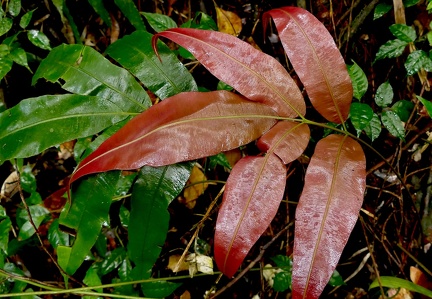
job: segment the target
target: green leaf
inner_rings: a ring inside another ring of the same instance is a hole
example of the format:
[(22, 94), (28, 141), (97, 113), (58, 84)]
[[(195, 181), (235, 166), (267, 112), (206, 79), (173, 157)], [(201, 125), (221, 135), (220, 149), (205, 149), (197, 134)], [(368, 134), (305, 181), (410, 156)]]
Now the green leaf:
[[(102, 282), (98, 274), (98, 272), (96, 268), (94, 267), (90, 267), (87, 271), (85, 276), (83, 280), (83, 283), (88, 286), (98, 286), (102, 285)], [(87, 299), (98, 299), (103, 297), (89, 296), (85, 296), (82, 298)], [(95, 290), (100, 293), (103, 291), (101, 290), (103, 289), (99, 288)]]
[(10, 47), (6, 44), (2, 43), (4, 44), (0, 44), (0, 58), (6, 57), (6, 56), (10, 54)]
[(401, 40), (408, 43), (410, 42), (414, 42), (417, 37), (415, 29), (411, 27), (404, 24), (394, 24), (389, 27), (389, 28), (393, 35), (400, 40)]
[(27, 99), (22, 101), (17, 105), (7, 111), (0, 113), (0, 122), (6, 130), (0, 130), (0, 147), (3, 149), (0, 152), (0, 163), (6, 160), (19, 157), (28, 157), (39, 153), (45, 149), (69, 140), (94, 134), (113, 124), (127, 117), (128, 113), (122, 112), (118, 106), (111, 101), (96, 97), (73, 95), (42, 96), (37, 98)]
[(0, 221), (0, 248), (2, 251), (2, 253), (7, 254), (7, 252), (9, 241), (9, 233), (11, 229), (12, 225), (10, 218), (6, 215), (6, 211), (4, 207), (0, 205), (0, 214), (1, 212)]
[(283, 272), (276, 273), (274, 280), (273, 289), (278, 292), (283, 292), (291, 288), (291, 281), (292, 277), (291, 273), (283, 271)]
[(143, 167), (133, 187), (131, 202), (131, 210), (128, 230), (129, 234), (128, 254), (131, 261), (135, 262), (135, 267), (132, 272), (134, 279), (146, 279), (151, 277), (151, 271), (153, 266), (160, 254), (162, 245), (164, 244), (169, 227), (169, 214), (167, 209), (172, 200), (181, 192), (190, 175), (191, 168), (191, 163), (179, 164), (155, 168), (147, 166)]
[(368, 80), (365, 74), (362, 69), (358, 66), (358, 64), (353, 61), (353, 65), (348, 65), (347, 67), (349, 75), (352, 81), (353, 87), (353, 95), (356, 99), (360, 100), (366, 92), (368, 88)]
[(27, 55), (23, 48), (15, 48), (10, 52), (10, 56), (9, 57), (16, 63), (27, 68), (30, 72), (32, 72), (28, 65), (27, 59)]
[(407, 59), (405, 63), (405, 67), (407, 71), (407, 75), (409, 76), (414, 74), (421, 70), (422, 68), (424, 69), (428, 72), (432, 72), (432, 61), (424, 50), (416, 50), (408, 55)]
[(405, 129), (402, 122), (399, 117), (396, 113), (390, 110), (391, 111), (385, 111), (382, 113), (381, 120), (383, 124), (393, 136), (397, 137), (403, 140), (404, 140), (405, 134)]
[(353, 102), (350, 107), (350, 118), (353, 125), (355, 129), (360, 131), (364, 129), (369, 124), (372, 119), (373, 115), (373, 110), (369, 105), (362, 103)]
[(31, 193), (35, 192), (37, 188), (36, 183), (36, 178), (33, 173), (32, 171), (32, 167), (28, 165), (25, 165), (22, 169), (20, 175), (20, 180), (21, 186), (23, 190), (29, 193)]
[(391, 40), (387, 42), (379, 48), (378, 52), (374, 61), (375, 62), (382, 59), (387, 58), (395, 58), (400, 56), (404, 51), (408, 43), (404, 41), (397, 39), (393, 40)]
[[(28, 212), (24, 209), (19, 209), (16, 217), (17, 223), (20, 228), (18, 239), (21, 240), (25, 240), (31, 237), (35, 232), (34, 228), (30, 222)], [(33, 221), (37, 229), (41, 223), (45, 220), (50, 213), (46, 208), (40, 205), (33, 205), (28, 207)]]
[(273, 257), (271, 257), (271, 259), (277, 266), (285, 271), (289, 271), (288, 272), (292, 270), (292, 259), (287, 256), (283, 255), (277, 255)]
[(431, 118), (432, 118), (432, 103), (423, 98), (419, 96), (416, 96), (419, 101), (423, 104), (426, 109), (426, 110)]
[(116, 191), (116, 186), (121, 176), (120, 171), (110, 171), (112, 172), (103, 173), (90, 177), (80, 183), (76, 191), (72, 193), (72, 205), (67, 205), (60, 215), (60, 224), (76, 231), (76, 238), (72, 247), (58, 246), (57, 250), (58, 254), (58, 261), (60, 265), (68, 274), (73, 275), (82, 263), (99, 236), (103, 223), (108, 222), (108, 214), (112, 199)]
[(11, 19), (4, 17), (0, 20), (0, 36), (1, 36), (7, 33), (12, 28), (13, 22)]
[(101, 275), (105, 275), (112, 271), (120, 266), (127, 257), (127, 255), (126, 250), (122, 247), (118, 248), (117, 248), (110, 252), (109, 253), (108, 257), (102, 262), (101, 269)]
[(7, 73), (11, 70), (13, 62), (13, 60), (8, 56), (4, 57), (1, 57), (0, 60), (0, 80), (5, 77)]
[(152, 35), (143, 31), (137, 31), (132, 34), (124, 37), (113, 44), (108, 48), (107, 53), (136, 77), (148, 88), (160, 98), (164, 99), (184, 91), (197, 91), (197, 86), (191, 74), (165, 44), (159, 41), (157, 45), (160, 58), (160, 60), (154, 52), (151, 45)]
[(232, 169), (232, 168), (225, 154), (223, 153), (219, 153), (219, 154), (209, 157), (209, 166), (207, 166), (211, 169), (213, 169), (218, 165), (219, 165), (228, 169)]
[(342, 277), (338, 271), (336, 269), (332, 274), (332, 275), (328, 283), (330, 286), (335, 287), (345, 285), (345, 283)]
[(38, 79), (43, 78), (51, 82), (59, 82), (62, 78), (62, 87), (69, 92), (84, 95), (98, 96), (102, 98), (110, 101), (124, 111), (133, 112), (141, 112), (151, 106), (151, 102), (146, 92), (139, 84), (132, 75), (125, 70), (112, 64), (98, 52), (92, 48), (80, 45), (66, 45), (64, 44), (53, 49), (46, 58), (42, 61), (33, 78), (32, 84), (36, 83)]
[(411, 113), (414, 108), (414, 104), (410, 101), (405, 100), (401, 100), (397, 102), (390, 108), (399, 116), (399, 117), (403, 122), (407, 122)]
[(421, 1), (419, 0), (404, 0), (403, 3), (406, 8), (416, 5)]
[(8, 12), (14, 17), (15, 17), (20, 13), (21, 7), (21, 0), (9, 0), (8, 5)]
[(186, 22), (179, 27), (184, 28), (191, 28), (207, 30), (212, 30), (217, 31), (218, 29), (216, 22), (214, 21), (212, 17), (202, 12), (198, 12), (195, 17), (187, 22)]
[(233, 91), (233, 87), (229, 85), (222, 81), (219, 81), (217, 85), (217, 90), (222, 90)]
[(382, 129), (381, 126), (381, 122), (378, 115), (374, 113), (372, 118), (368, 125), (364, 128), (364, 130), (368, 137), (373, 141), (377, 138), (378, 138), (380, 134)]
[(20, 20), (19, 25), (22, 29), (26, 29), (30, 22), (32, 18), (33, 14), (33, 13), (35, 10), (36, 9), (29, 11), (22, 16)]
[(42, 49), (47, 50), (51, 50), (50, 44), (49, 40), (45, 34), (37, 30), (31, 30), (27, 31), (27, 36), (30, 42), (36, 46)]
[(111, 27), (112, 25), (110, 16), (108, 12), (103, 4), (103, 0), (88, 0), (89, 4), (92, 6), (95, 11), (101, 18), (107, 26)]
[(144, 23), (139, 12), (134, 3), (134, 1), (130, 0), (114, 0), (115, 4), (118, 6), (121, 11), (130, 22), (135, 28), (137, 30), (146, 30)]
[(163, 298), (168, 296), (172, 294), (178, 287), (182, 285), (182, 283), (176, 283), (165, 281), (154, 281), (156, 282), (152, 282), (144, 283), (142, 285), (142, 290), (146, 297), (157, 298)]
[(47, 236), (50, 243), (53, 248), (56, 249), (59, 245), (65, 246), (69, 246), (69, 235), (66, 233), (60, 230), (59, 225), (59, 219), (55, 219), (50, 225), (49, 227)]
[(175, 21), (171, 18), (167, 16), (162, 14), (145, 12), (141, 12), (142, 15), (144, 15), (150, 25), (156, 32), (160, 32), (169, 29), (173, 28), (177, 28), (177, 25)]
[(378, 87), (375, 97), (375, 103), (379, 106), (383, 108), (384, 108), (391, 104), (392, 100), (393, 100), (394, 94), (393, 89), (389, 82), (388, 81), (383, 83)]
[(380, 281), (376, 280), (375, 279), (369, 287), (369, 289), (370, 289), (378, 287), (381, 285), (384, 287), (393, 288), (404, 288), (410, 291), (416, 292), (432, 298), (432, 291), (406, 280), (395, 277), (385, 276), (380, 276)]
[(380, 3), (375, 7), (374, 11), (374, 15), (373, 19), (375, 20), (381, 17), (392, 9), (392, 5), (390, 4), (384, 3)]
[[(23, 276), (25, 276), (24, 275), (23, 271), (12, 263), (6, 263), (3, 268), (6, 272), (12, 273), (16, 275)], [(25, 288), (27, 285), (27, 283), (23, 281), (17, 280), (12, 280), (13, 282), (13, 288), (8, 292), (11, 293), (15, 293), (22, 292)]]

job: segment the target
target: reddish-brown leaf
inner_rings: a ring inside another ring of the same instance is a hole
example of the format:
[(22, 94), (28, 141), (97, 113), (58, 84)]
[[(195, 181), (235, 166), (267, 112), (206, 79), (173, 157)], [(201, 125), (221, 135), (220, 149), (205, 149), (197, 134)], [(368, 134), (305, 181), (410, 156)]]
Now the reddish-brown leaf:
[(278, 209), (280, 202), (283, 197), (286, 181), (286, 168), (282, 161), (275, 155), (271, 153), (263, 157), (255, 157), (249, 156), (242, 159), (235, 165), (226, 183), (222, 206), (219, 212), (216, 226), (215, 239), (215, 259), (219, 270), (229, 277), (233, 276), (240, 266), (242, 262), (251, 248), (266, 229), (274, 217)]
[(343, 249), (357, 220), (359, 211), (362, 205), (365, 188), (366, 166), (364, 153), (360, 145), (354, 140), (349, 137), (340, 135), (330, 135), (318, 142), (305, 176), (305, 186), (298, 204), (296, 212), (292, 285), (293, 298), (306, 298), (311, 299), (319, 297), (330, 278), (337, 264)]
[(305, 102), (298, 87), (284, 68), (276, 59), (254, 48), (250, 45), (231, 35), (219, 32), (186, 28), (175, 28), (156, 34), (153, 39), (153, 47), (156, 52), (156, 40), (160, 37), (165, 37), (184, 47), (192, 53), (214, 76), (233, 87), (239, 92), (250, 100), (260, 102), (270, 106), (281, 116), (294, 117), (305, 114)]
[(264, 152), (272, 152), (278, 156), (286, 164), (292, 162), (300, 156), (306, 148), (309, 142), (310, 134), (309, 128), (307, 124), (296, 123), (288, 121), (280, 121), (258, 140), (257, 145), (260, 150)]
[(305, 87), (311, 101), (316, 110), (328, 120), (337, 123), (342, 123), (347, 119), (352, 98), (352, 84), (343, 59), (332, 37), (323, 24), (307, 11), (301, 8), (295, 7), (285, 7), (277, 9), (271, 10), (264, 15), (263, 19), (264, 25), (268, 24), (269, 15), (273, 18), (277, 28), (281, 42), (295, 70)]
[(71, 183), (84, 175), (116, 169), (136, 169), (144, 165), (155, 166), (166, 165), (213, 155), (248, 143), (258, 138), (276, 122), (272, 117), (277, 114), (269, 107), (262, 104), (250, 101), (239, 95), (224, 91), (215, 91), (206, 93), (194, 92), (182, 93), (169, 98), (152, 107), (131, 120), (121, 129), (103, 143), (91, 154), (80, 163), (73, 175)]

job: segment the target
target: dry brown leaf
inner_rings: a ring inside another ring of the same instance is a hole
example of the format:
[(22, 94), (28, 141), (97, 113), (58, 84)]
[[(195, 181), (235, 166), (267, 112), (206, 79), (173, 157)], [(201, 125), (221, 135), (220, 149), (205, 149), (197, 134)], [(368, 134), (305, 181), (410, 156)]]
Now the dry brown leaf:
[(191, 295), (189, 291), (186, 290), (181, 296), (180, 294), (180, 299), (191, 299)]
[[(395, 289), (392, 288), (387, 291), (387, 297), (386, 298), (390, 297), (394, 299), (412, 299), (413, 297), (413, 295), (406, 289), (405, 288)], [(382, 298), (382, 296), (379, 297)]]
[(182, 271), (185, 271), (189, 270), (189, 264), (183, 260), (176, 269), (176, 267), (181, 258), (181, 255), (177, 254), (169, 257), (168, 265), (167, 268), (171, 270), (175, 273)]
[(74, 148), (74, 146), (76, 142), (76, 140), (72, 140), (72, 141), (65, 142), (61, 144), (60, 145), (60, 150), (58, 154), (58, 158), (61, 159), (65, 160), (73, 156)]
[(204, 193), (208, 186), (208, 184), (204, 183), (207, 179), (204, 173), (203, 173), (199, 164), (195, 164), (191, 172), (191, 174), (187, 182), (187, 186), (183, 192), (183, 196), (179, 198), (180, 203), (184, 204), (187, 208), (192, 209), (196, 205), (196, 201), (200, 195)]
[(235, 167), (233, 166), (242, 158), (242, 154), (240, 150), (240, 149), (237, 148), (232, 150), (224, 152), (225, 156), (231, 167)]
[(242, 29), (242, 22), (239, 16), (236, 14), (232, 12), (228, 11), (226, 11), (217, 7), (216, 6), (217, 19), (217, 23), (219, 31), (225, 33), (237, 36), (239, 35)]
[(428, 280), (427, 276), (419, 269), (415, 267), (411, 266), (410, 269), (410, 278), (412, 282), (427, 289), (432, 289), (432, 282)]
[(14, 171), (9, 175), (3, 183), (0, 193), (0, 198), (10, 198), (17, 192), (18, 192), (19, 177), (17, 171)]

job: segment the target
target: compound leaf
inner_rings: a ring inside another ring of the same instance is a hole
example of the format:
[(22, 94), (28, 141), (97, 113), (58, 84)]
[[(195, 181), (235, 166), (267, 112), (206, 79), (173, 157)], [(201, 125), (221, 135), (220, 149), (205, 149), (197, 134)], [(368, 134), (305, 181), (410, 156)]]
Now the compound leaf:
[(267, 25), (269, 16), (271, 16), (276, 26), (281, 41), (286, 53), (296, 72), (305, 87), (312, 104), (317, 111), (328, 120), (335, 123), (341, 123), (345, 121), (348, 116), (353, 93), (352, 84), (343, 58), (332, 37), (323, 24), (310, 13), (302, 8), (294, 7), (284, 7), (277, 9), (271, 10), (264, 15), (263, 23)]
[(293, 117), (305, 114), (305, 102), (298, 87), (283, 66), (272, 57), (256, 49), (249, 44), (231, 35), (220, 32), (186, 28), (175, 28), (156, 34), (153, 39), (153, 47), (157, 52), (156, 40), (161, 37), (168, 38), (190, 51), (201, 64), (220, 80), (231, 86), (250, 100), (263, 103), (273, 108), (280, 116)]
[(349, 137), (340, 135), (329, 135), (317, 143), (315, 151), (312, 157), (305, 176), (305, 186), (296, 210), (295, 234), (294, 241), (293, 280), (292, 284), (293, 298), (318, 298), (329, 280), (337, 264), (343, 249), (356, 222), (363, 201), (363, 197), (366, 185), (366, 167), (365, 156), (361, 147), (357, 142)]
[(226, 183), (222, 206), (219, 212), (216, 225), (214, 255), (219, 270), (229, 277), (233, 276), (251, 248), (266, 229), (276, 214), (284, 193), (286, 181), (286, 169), (282, 161), (272, 152), (263, 157), (255, 157), (249, 156), (242, 159), (235, 164)]
[(159, 103), (133, 119), (103, 143), (100, 147), (81, 162), (72, 177), (71, 182), (85, 175), (115, 169), (135, 169), (144, 165), (155, 166), (166, 165), (213, 155), (248, 143), (258, 138), (276, 122), (272, 118), (275, 114), (274, 110), (265, 105), (247, 100), (236, 94), (225, 91), (203, 92), (187, 92), (178, 94)]

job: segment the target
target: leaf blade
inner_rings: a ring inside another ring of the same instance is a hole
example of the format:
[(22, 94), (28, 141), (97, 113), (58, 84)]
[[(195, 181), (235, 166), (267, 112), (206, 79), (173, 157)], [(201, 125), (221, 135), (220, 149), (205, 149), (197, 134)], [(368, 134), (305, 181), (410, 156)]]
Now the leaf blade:
[(263, 21), (265, 25), (270, 15), (276, 25), (282, 44), (297, 74), (304, 85), (311, 101), (315, 109), (329, 121), (337, 123), (342, 123), (347, 119), (353, 92), (352, 85), (345, 63), (332, 37), (322, 23), (317, 20), (314, 16), (304, 9), (296, 7), (282, 7), (284, 8), (274, 9), (265, 14)]
[(366, 165), (364, 153), (360, 145), (354, 140), (346, 136), (336, 135), (330, 135), (318, 142), (305, 176), (305, 185), (296, 212), (294, 247), (293, 282), (292, 286), (293, 292), (293, 298), (318, 298), (329, 280), (339, 259), (340, 255), (357, 220), (358, 214), (362, 204), (366, 183)]
[(231, 35), (213, 31), (185, 28), (175, 28), (156, 34), (153, 39), (153, 47), (157, 53), (155, 42), (160, 37), (165, 37), (184, 47), (189, 51), (215, 76), (220, 80), (231, 86), (250, 100), (260, 102), (270, 106), (282, 116), (293, 117), (305, 114), (305, 104), (299, 89), (287, 72), (274, 58), (259, 51), (248, 44)]
[(61, 87), (70, 92), (82, 95), (100, 96), (100, 97), (111, 100), (125, 111), (134, 112), (140, 112), (151, 106), (151, 102), (146, 92), (133, 77), (125, 70), (112, 64), (98, 52), (92, 48), (80, 45), (66, 45), (64, 44), (53, 49), (45, 59), (40, 64), (32, 80), (33, 86), (41, 77), (51, 82), (56, 83), (61, 79), (65, 82)]
[[(220, 152), (240, 146), (256, 139), (274, 124), (275, 111), (264, 105), (246, 100), (241, 96), (225, 91), (216, 91), (207, 93), (191, 92), (178, 94), (155, 105), (145, 112), (134, 118), (116, 133), (108, 139), (94, 152), (82, 161), (71, 178), (71, 182), (84, 175), (114, 169), (131, 169), (138, 168), (144, 165), (159, 166), (195, 159), (216, 154)], [(195, 136), (200, 136), (202, 140), (196, 140)], [(134, 150), (130, 146), (135, 146)]]
[(290, 163), (299, 157), (304, 151), (309, 143), (310, 131), (308, 125), (285, 121), (280, 121), (258, 140), (257, 145), (260, 150), (264, 152), (272, 152), (275, 154), (286, 164)]
[(286, 168), (280, 159), (275, 155), (271, 153), (263, 157), (255, 157), (249, 156), (242, 159), (235, 165), (226, 183), (222, 206), (219, 212), (216, 225), (214, 254), (219, 270), (229, 277), (232, 277), (239, 267), (251, 248), (266, 229), (276, 214), (279, 204), (283, 197), (286, 182), (285, 178), (286, 172)]
[(0, 162), (14, 158), (22, 158), (31, 156), (39, 153), (47, 148), (76, 138), (88, 136), (94, 134), (111, 125), (127, 117), (128, 113), (121, 111), (118, 106), (109, 101), (95, 97), (75, 95), (56, 95), (54, 96), (44, 96), (23, 100), (17, 105), (10, 109), (0, 113), (0, 122), (8, 129), (0, 131), (0, 142), (2, 149), (0, 153)]
[(191, 74), (178, 59), (174, 53), (170, 51), (168, 47), (161, 42), (158, 43), (159, 53), (160, 60), (152, 49), (151, 42), (153, 35), (144, 31), (137, 31), (129, 35), (124, 37), (113, 44), (107, 49), (107, 54), (109, 55), (134, 75), (148, 88), (160, 98), (164, 99), (184, 91), (194, 91), (198, 90), (197, 86)]

